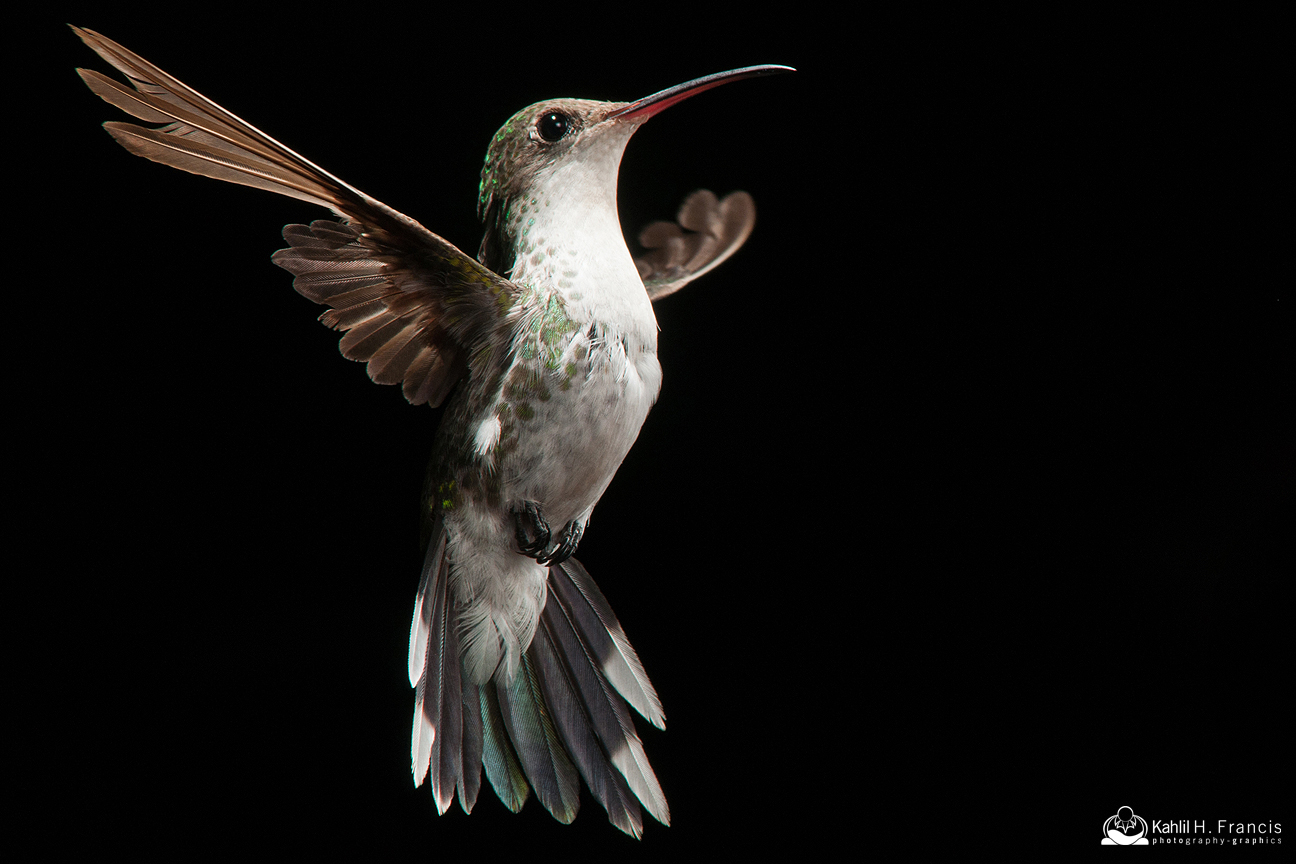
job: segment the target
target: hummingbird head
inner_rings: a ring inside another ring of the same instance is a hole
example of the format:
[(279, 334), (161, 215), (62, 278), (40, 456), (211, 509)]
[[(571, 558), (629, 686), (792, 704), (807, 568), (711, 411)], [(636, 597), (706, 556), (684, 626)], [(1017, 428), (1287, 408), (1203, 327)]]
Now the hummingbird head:
[(609, 120), (609, 115), (626, 104), (574, 99), (555, 99), (536, 103), (516, 113), (495, 134), (488, 149), (479, 187), (478, 215), (484, 222), (492, 212), (523, 196), (535, 185), (540, 174), (563, 160), (581, 157), (596, 142), (601, 143), (610, 138), (618, 140), (622, 146), (643, 119), (620, 124)]
[(748, 77), (790, 71), (790, 67), (766, 65), (741, 68), (696, 79), (630, 103), (558, 98), (536, 103), (516, 113), (496, 133), (488, 149), (479, 187), (478, 214), (486, 229), (478, 259), (497, 273), (508, 273), (529, 221), (535, 221), (535, 208), (587, 206), (615, 214), (616, 183), (620, 160), (627, 141), (638, 127), (665, 108), (715, 86)]

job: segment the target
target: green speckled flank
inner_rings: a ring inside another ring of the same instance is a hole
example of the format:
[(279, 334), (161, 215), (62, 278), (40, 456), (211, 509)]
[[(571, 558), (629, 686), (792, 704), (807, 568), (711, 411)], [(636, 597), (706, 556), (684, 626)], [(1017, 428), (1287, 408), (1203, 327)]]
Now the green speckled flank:
[(560, 368), (562, 356), (573, 335), (579, 328), (577, 323), (567, 315), (564, 301), (559, 294), (551, 294), (542, 301), (539, 292), (529, 288), (522, 299), (524, 304), (534, 304), (538, 308), (527, 323), (527, 331), (519, 335), (516, 348), (519, 358), (525, 361), (541, 360), (547, 369), (556, 370)]
[(437, 492), (438, 501), (441, 510), (448, 512), (454, 509), (456, 500), (455, 489), (455, 481), (453, 479), (442, 482), (438, 487)]
[(500, 448), (504, 446), (509, 436), (514, 434), (517, 423), (529, 421), (536, 416), (535, 403), (550, 401), (554, 386), (564, 391), (569, 390), (579, 368), (576, 362), (564, 362), (562, 358), (578, 325), (566, 315), (561, 298), (553, 294), (530, 320), (526, 332), (520, 333), (515, 344), (515, 364), (509, 372), (501, 393), (502, 399), (495, 409), (501, 422)]
[(543, 375), (537, 368), (518, 365), (514, 368), (504, 391), (505, 398), (513, 405), (520, 419), (528, 419), (533, 415), (523, 413), (523, 409), (532, 397), (547, 402), (551, 397), (551, 393)]

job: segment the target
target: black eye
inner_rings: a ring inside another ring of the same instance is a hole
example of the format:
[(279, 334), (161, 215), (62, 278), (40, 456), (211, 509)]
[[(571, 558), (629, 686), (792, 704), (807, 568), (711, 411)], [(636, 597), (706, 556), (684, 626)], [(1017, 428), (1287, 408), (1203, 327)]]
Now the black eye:
[(537, 129), (542, 139), (550, 143), (556, 142), (566, 135), (570, 127), (570, 120), (566, 115), (558, 112), (549, 112), (541, 117), (537, 124)]

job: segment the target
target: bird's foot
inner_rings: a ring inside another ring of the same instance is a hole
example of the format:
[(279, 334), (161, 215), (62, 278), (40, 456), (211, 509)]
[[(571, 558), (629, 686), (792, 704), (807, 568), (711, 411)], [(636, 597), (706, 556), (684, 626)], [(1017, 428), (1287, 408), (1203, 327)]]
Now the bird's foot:
[(550, 528), (540, 512), (538, 505), (526, 501), (521, 507), (513, 510), (515, 525), (515, 531), (519, 552), (529, 557), (538, 558), (549, 544), (551, 536)]
[(537, 562), (542, 565), (549, 566), (559, 564), (566, 560), (575, 552), (583, 533), (583, 524), (577, 521), (570, 521), (564, 528), (559, 542), (546, 549), (544, 553), (537, 557)]
[(562, 563), (574, 553), (583, 534), (583, 523), (576, 521), (568, 522), (557, 539), (552, 543), (553, 535), (538, 506), (530, 501), (513, 511), (518, 550), (521, 554), (534, 558), (541, 565), (550, 566)]

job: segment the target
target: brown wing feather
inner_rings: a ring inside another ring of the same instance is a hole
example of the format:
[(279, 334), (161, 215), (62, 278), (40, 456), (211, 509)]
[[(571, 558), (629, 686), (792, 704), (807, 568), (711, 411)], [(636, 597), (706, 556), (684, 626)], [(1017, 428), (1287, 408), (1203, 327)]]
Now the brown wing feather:
[(675, 222), (660, 221), (650, 224), (640, 234), (639, 240), (646, 252), (634, 260), (650, 298), (654, 301), (673, 293), (726, 260), (746, 241), (755, 224), (755, 206), (751, 196), (745, 192), (733, 192), (721, 200), (708, 190), (696, 190), (685, 199)]
[(366, 363), (372, 380), (386, 384), (401, 383), (405, 397), (414, 404), (439, 404), (473, 359), (474, 364), (499, 362), (489, 347), (508, 343), (496, 337), (519, 289), (415, 221), (338, 179), (127, 49), (97, 33), (73, 27), (83, 41), (128, 78), (131, 88), (92, 70), (78, 70), (86, 84), (105, 101), (146, 122), (168, 124), (156, 130), (124, 122), (105, 123), (106, 130), (129, 152), (185, 171), (263, 189), (328, 207), (347, 221), (287, 226), (284, 235), (291, 247), (277, 252), (273, 261), (294, 274), (294, 288), (311, 300), (332, 307), (319, 320), (348, 334), (340, 341), (343, 355)]

